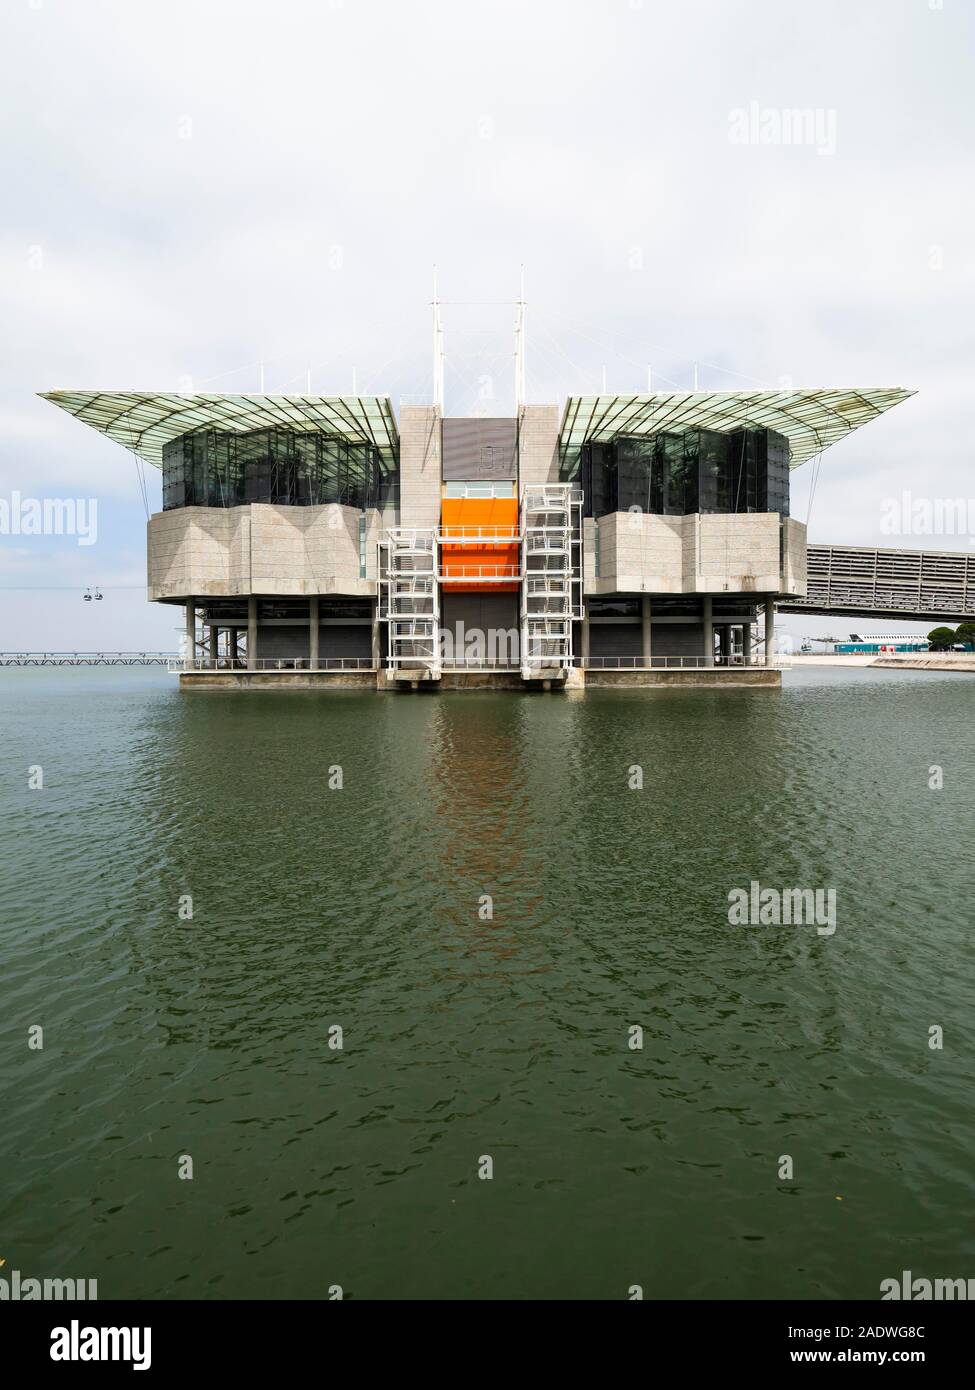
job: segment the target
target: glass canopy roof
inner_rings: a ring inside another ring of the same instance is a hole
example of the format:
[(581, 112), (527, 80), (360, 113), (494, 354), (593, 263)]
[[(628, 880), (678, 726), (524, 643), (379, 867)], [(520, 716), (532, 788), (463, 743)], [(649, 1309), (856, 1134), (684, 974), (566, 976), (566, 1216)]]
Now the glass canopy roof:
[(54, 391), (39, 394), (155, 466), (161, 468), (163, 444), (186, 433), (208, 428), (233, 432), (279, 427), (295, 430), (319, 430), (376, 446), (386, 471), (395, 469), (398, 434), (388, 397), (344, 397), (200, 394), (148, 394), (129, 392)]
[(791, 468), (796, 467), (914, 393), (910, 390), (894, 388), (849, 390), (837, 389), (751, 392), (697, 392), (569, 397), (560, 432), (560, 454), (562, 458), (586, 442), (604, 442), (617, 435), (650, 435), (660, 432), (699, 428), (725, 433), (742, 427), (769, 428), (789, 438)]

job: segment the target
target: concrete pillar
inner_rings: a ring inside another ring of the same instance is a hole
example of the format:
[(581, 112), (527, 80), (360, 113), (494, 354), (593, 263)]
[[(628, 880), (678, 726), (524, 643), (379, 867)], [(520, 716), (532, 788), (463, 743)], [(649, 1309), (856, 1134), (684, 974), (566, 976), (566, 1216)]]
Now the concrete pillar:
[(319, 662), (319, 597), (315, 595), (310, 597), (309, 604), (309, 669), (317, 669)]
[(371, 652), (373, 665), (379, 670), (381, 663), (381, 635), (380, 606), (378, 596), (374, 603), (372, 621), (372, 645)]
[(774, 599), (768, 598), (765, 602), (765, 665), (773, 665), (774, 655), (774, 622), (775, 608)]
[(750, 620), (746, 620), (743, 626), (742, 633), (743, 633), (742, 642), (743, 664), (747, 666), (751, 661), (751, 642), (752, 626)]
[(703, 595), (703, 655), (709, 663), (713, 661), (714, 646), (713, 623), (713, 601), (711, 595)]
[(209, 656), (211, 664), (215, 669), (218, 659), (218, 647), (219, 631), (216, 625), (211, 625), (209, 629)]
[(251, 594), (248, 598), (247, 656), (247, 670), (257, 670), (257, 647), (258, 643), (257, 634), (257, 598)]
[(589, 614), (588, 601), (583, 597), (582, 604), (582, 615), (580, 639), (581, 645), (581, 658), (584, 664), (589, 661), (590, 653), (590, 621)]
[(196, 656), (195, 642), (196, 638), (196, 612), (194, 600), (190, 599), (186, 601), (185, 618), (185, 631), (186, 635), (184, 661), (184, 668), (188, 670), (193, 669)]
[(723, 623), (718, 628), (719, 649), (722, 665), (729, 665), (732, 647), (731, 638), (731, 628), (729, 624)]
[(238, 634), (236, 628), (229, 628), (227, 634), (227, 644), (228, 656), (232, 663), (236, 663), (238, 656)]
[(643, 594), (641, 602), (641, 654), (648, 665), (652, 654), (651, 603), (651, 595)]

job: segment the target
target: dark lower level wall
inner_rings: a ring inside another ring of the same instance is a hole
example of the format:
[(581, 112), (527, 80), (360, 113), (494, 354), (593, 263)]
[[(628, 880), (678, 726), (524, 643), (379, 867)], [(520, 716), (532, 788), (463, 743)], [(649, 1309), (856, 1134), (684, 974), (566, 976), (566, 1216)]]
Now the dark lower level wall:
[(642, 656), (642, 628), (640, 624), (606, 623), (591, 622), (589, 634), (590, 654), (593, 657), (624, 656)]
[(487, 644), (491, 632), (518, 632), (520, 623), (518, 593), (459, 594), (442, 591), (440, 624), (442, 629), (453, 633), (453, 649), (456, 655), (463, 655), (471, 632), (482, 633)]
[[(372, 652), (372, 626), (364, 625), (324, 625), (319, 628), (319, 657), (370, 657)], [(259, 658), (308, 658), (310, 649), (309, 634), (306, 626), (291, 626), (259, 625), (257, 649)]]
[[(642, 639), (642, 628), (640, 624), (591, 622), (590, 627), (590, 653), (591, 657), (632, 656), (643, 656)], [(702, 623), (658, 623), (652, 624), (651, 632), (652, 656), (699, 656), (703, 654), (704, 632)]]
[(700, 656), (704, 654), (704, 631), (703, 624), (693, 623), (658, 623), (652, 625), (652, 655), (656, 657), (673, 656)]

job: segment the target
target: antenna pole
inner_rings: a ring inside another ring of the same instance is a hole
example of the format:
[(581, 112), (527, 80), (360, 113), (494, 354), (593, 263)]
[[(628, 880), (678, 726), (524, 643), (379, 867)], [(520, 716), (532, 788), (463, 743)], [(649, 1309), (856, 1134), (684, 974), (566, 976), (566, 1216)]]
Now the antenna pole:
[(444, 381), (443, 334), (438, 289), (437, 268), (434, 264), (433, 271), (433, 390), (433, 404), (439, 407), (442, 415), (444, 409)]
[(526, 404), (526, 316), (527, 306), (525, 296), (525, 269), (523, 264), (520, 269), (520, 294), (517, 303), (517, 312), (515, 334), (515, 384), (516, 410)]

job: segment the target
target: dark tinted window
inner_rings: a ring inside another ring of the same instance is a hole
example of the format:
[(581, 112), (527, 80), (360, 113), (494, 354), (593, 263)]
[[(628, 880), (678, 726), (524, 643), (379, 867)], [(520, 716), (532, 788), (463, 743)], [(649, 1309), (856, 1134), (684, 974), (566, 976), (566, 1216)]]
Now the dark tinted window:
[(240, 433), (205, 431), (185, 435), (163, 446), (163, 509), (191, 506), (227, 507), (255, 502), (285, 505), (319, 505), (336, 502), (360, 508), (381, 506), (396, 499), (398, 475), (385, 470), (379, 452), (368, 445), (321, 433), (271, 429)]
[(689, 430), (642, 437), (618, 437), (609, 443), (592, 443), (583, 447), (578, 472), (584, 492), (586, 516), (597, 517), (633, 509), (659, 515), (684, 515), (696, 513), (774, 512), (789, 515), (789, 448), (787, 438), (765, 430), (743, 429), (727, 433), (703, 430)]

